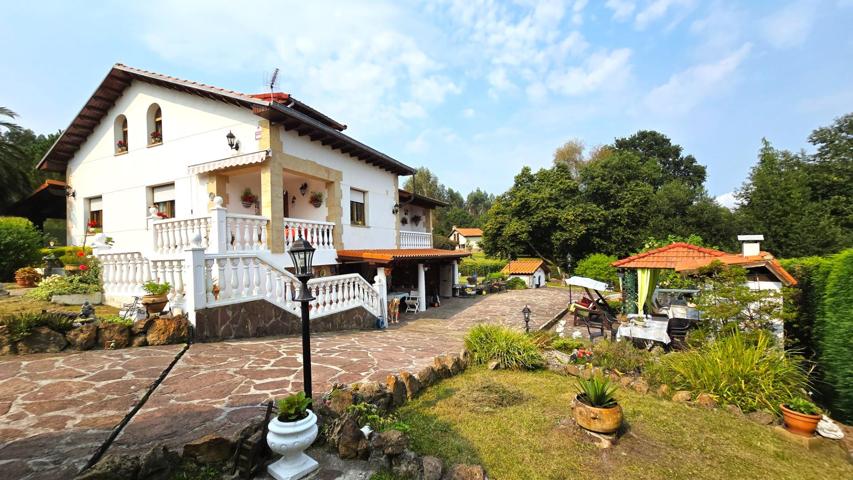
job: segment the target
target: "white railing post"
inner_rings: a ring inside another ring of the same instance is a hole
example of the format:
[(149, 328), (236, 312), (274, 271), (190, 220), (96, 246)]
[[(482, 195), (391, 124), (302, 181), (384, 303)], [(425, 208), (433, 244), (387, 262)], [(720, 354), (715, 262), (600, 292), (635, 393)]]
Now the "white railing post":
[(227, 211), (223, 206), (223, 198), (217, 195), (213, 200), (213, 206), (210, 210), (210, 229), (209, 252), (216, 254), (226, 252), (227, 246), (230, 241), (226, 223)]
[(197, 310), (205, 307), (207, 296), (207, 284), (205, 272), (206, 268), (205, 263), (204, 248), (201, 241), (201, 236), (197, 233), (191, 240), (191, 247), (184, 249), (183, 270), (179, 275), (183, 274), (184, 306), (185, 311), (191, 324), (195, 325)]
[(374, 288), (376, 291), (380, 301), (379, 310), (381, 313), (381, 327), (386, 328), (388, 324), (388, 313), (387, 309), (388, 307), (386, 281), (387, 283), (385, 268), (380, 265), (377, 269), (377, 274), (375, 278)]

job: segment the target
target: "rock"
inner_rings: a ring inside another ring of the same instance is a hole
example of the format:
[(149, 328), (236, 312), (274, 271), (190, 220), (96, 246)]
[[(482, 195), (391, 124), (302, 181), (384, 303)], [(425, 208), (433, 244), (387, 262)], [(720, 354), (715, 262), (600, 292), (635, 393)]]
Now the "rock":
[(663, 398), (669, 398), (671, 394), (671, 391), (669, 386), (665, 384), (663, 384), (658, 387), (656, 391), (657, 395)]
[(471, 364), (471, 355), (469, 351), (465, 349), (463, 349), (460, 353), (459, 357), (463, 370), (468, 368)]
[(460, 464), (452, 467), (448, 473), (447, 480), (486, 480), (485, 472), (481, 466), (477, 465), (468, 465)]
[(180, 456), (176, 453), (170, 451), (165, 445), (153, 448), (141, 458), (139, 473), (139, 478), (147, 480), (167, 480), (171, 478), (174, 469), (180, 462)]
[(153, 324), (147, 329), (147, 340), (149, 345), (161, 345), (182, 343), (187, 341), (189, 333), (189, 323), (185, 315), (171, 318), (165, 318), (161, 317), (154, 320)]
[(66, 333), (65, 337), (70, 347), (79, 350), (87, 350), (92, 348), (96, 345), (98, 326), (92, 323), (87, 323), (71, 330)]
[(626, 375), (621, 377), (619, 382), (621, 386), (625, 387), (629, 387), (632, 383), (634, 379), (630, 376)]
[(334, 388), (331, 393), (328, 406), (336, 416), (342, 416), (354, 402), (354, 396), (352, 391), (348, 389), (344, 389)]
[(420, 458), (413, 452), (409, 450), (407, 450), (402, 453), (392, 458), (391, 461), (392, 472), (399, 478), (412, 478), (410, 479), (422, 478), (422, 467)]
[(639, 379), (632, 383), (632, 388), (637, 392), (641, 394), (647, 394), (649, 390), (649, 386), (647, 382), (643, 379)]
[(383, 385), (377, 382), (371, 382), (360, 385), (358, 393), (363, 402), (373, 404), (383, 411), (387, 411), (390, 407), (392, 399), (390, 394)]
[(115, 349), (128, 347), (130, 343), (129, 335), (130, 331), (128, 327), (120, 324), (103, 322), (99, 324), (97, 342), (99, 346), (105, 349)]
[(443, 472), (443, 466), (442, 462), (439, 458), (432, 456), (424, 456), (421, 460), (423, 475), (423, 480), (440, 480)]
[(586, 368), (581, 369), (580, 373), (580, 377), (584, 379), (588, 380), (593, 377), (593, 368), (592, 368), (588, 365), (584, 367)]
[(608, 376), (608, 377), (612, 383), (618, 384), (621, 378), (620, 375), (614, 372), (610, 372)]
[(462, 372), (464, 369), (462, 359), (455, 355), (451, 357), (446, 357), (445, 365), (447, 365), (450, 371), (450, 375), (456, 375)]
[(134, 334), (131, 340), (131, 347), (143, 347), (148, 345), (147, 337), (144, 333)]
[(132, 333), (137, 334), (146, 332), (150, 327), (154, 323), (155, 317), (144, 317), (146, 318), (137, 319), (133, 324), (131, 328)]
[(736, 405), (730, 404), (726, 404), (725, 408), (728, 412), (737, 417), (743, 417), (744, 415), (741, 409)]
[(418, 379), (406, 371), (400, 372), (400, 377), (406, 389), (406, 395), (409, 400), (413, 399), (421, 389), (421, 385)]
[(380, 432), (373, 436), (371, 443), (371, 447), (376, 450), (380, 450), (385, 455), (393, 456), (401, 454), (408, 446), (408, 438), (401, 432), (393, 429)]
[(62, 351), (66, 347), (67, 343), (65, 336), (45, 326), (41, 326), (33, 329), (29, 335), (16, 343), (16, 349), (19, 354), (44, 353), (54, 353)]
[(437, 377), (441, 379), (448, 378), (451, 376), (451, 371), (446, 360), (446, 356), (435, 356), (433, 364)]
[(487, 365), (488, 369), (492, 370), (496, 370), (499, 368), (500, 364), (497, 360), (491, 360)]
[(571, 356), (560, 351), (556, 350), (549, 350), (544, 352), (544, 357), (546, 361), (546, 368), (555, 372), (562, 373), (567, 365), (571, 363)]
[(395, 408), (404, 404), (406, 400), (407, 391), (405, 386), (396, 375), (389, 375), (386, 380), (386, 387), (391, 395), (391, 405)]
[(425, 388), (433, 384), (437, 381), (437, 376), (434, 367), (428, 366), (422, 369), (417, 375), (418, 380), (421, 384), (421, 386)]
[(215, 434), (209, 434), (184, 445), (183, 450), (183, 457), (194, 460), (202, 464), (221, 462), (225, 461), (231, 458), (235, 450), (235, 446), (232, 440)]
[(7, 355), (16, 353), (15, 343), (13, 342), (7, 326), (5, 325), (0, 325), (0, 355)]
[(675, 393), (672, 398), (672, 401), (682, 403), (686, 403), (691, 401), (693, 397), (691, 391), (680, 390)]
[(105, 455), (98, 463), (82, 474), (75, 477), (75, 480), (124, 480), (137, 478), (140, 467), (139, 459), (137, 457), (128, 455)]
[(765, 411), (755, 411), (745, 415), (748, 419), (758, 424), (763, 425), (771, 425), (777, 422), (776, 416), (769, 412)]
[(353, 416), (347, 415), (337, 420), (333, 426), (331, 435), (335, 437), (338, 454), (342, 459), (368, 458), (369, 453), (369, 444), (358, 424)]
[(569, 364), (564, 367), (565, 374), (566, 372), (568, 375), (575, 376), (575, 377), (580, 376), (580, 370), (577, 365), (573, 364)]
[(374, 471), (389, 470), (391, 467), (390, 458), (384, 455), (381, 450), (371, 449), (369, 457), (367, 461), (369, 468)]
[(717, 407), (717, 402), (715, 398), (711, 395), (706, 393), (702, 393), (697, 396), (696, 402), (700, 407), (712, 409)]

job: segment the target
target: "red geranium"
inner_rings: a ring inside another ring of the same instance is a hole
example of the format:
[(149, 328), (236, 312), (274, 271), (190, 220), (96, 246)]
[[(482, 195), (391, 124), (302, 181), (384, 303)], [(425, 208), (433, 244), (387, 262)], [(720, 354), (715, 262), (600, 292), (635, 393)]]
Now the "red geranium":
[(157, 217), (158, 217), (162, 219), (167, 219), (169, 218), (167, 214), (165, 212), (161, 212), (159, 211), (156, 213)]
[(85, 252), (83, 251), (78, 251), (77, 254), (78, 257), (83, 257), (85, 256)]
[(97, 221), (96, 223), (93, 219), (92, 221), (89, 221), (87, 225), (88, 225), (89, 228), (97, 228), (98, 226)]
[(88, 267), (84, 264), (83, 264), (79, 266), (79, 270), (84, 271), (88, 269)]

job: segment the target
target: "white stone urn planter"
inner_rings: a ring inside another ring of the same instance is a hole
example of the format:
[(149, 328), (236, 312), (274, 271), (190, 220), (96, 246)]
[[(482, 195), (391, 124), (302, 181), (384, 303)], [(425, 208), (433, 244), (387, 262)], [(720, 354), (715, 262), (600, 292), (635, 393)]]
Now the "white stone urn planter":
[(277, 480), (296, 480), (304, 477), (318, 468), (318, 462), (308, 456), (304, 452), (314, 441), (318, 437), (317, 416), (309, 409), (305, 418), (294, 422), (283, 422), (274, 417), (270, 422), (268, 426), (267, 442), (273, 452), (282, 456), (281, 458), (267, 467), (268, 473)]

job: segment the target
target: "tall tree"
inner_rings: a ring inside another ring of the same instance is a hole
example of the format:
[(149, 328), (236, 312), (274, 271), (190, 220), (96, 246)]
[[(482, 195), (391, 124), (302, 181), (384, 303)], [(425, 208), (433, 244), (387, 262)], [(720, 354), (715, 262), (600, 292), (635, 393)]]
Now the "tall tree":
[(437, 176), (432, 173), (427, 167), (419, 167), (414, 175), (407, 179), (403, 188), (408, 191), (443, 201), (447, 200), (447, 189), (440, 182)]
[(484, 215), (490, 208), (495, 199), (494, 195), (489, 194), (479, 188), (469, 193), (465, 201), (465, 209), (471, 216), (478, 219)]
[(567, 166), (573, 177), (577, 178), (578, 175), (585, 162), (584, 155), (585, 144), (582, 140), (575, 138), (567, 142), (555, 150), (553, 157), (553, 163), (555, 166), (561, 164)]
[(17, 117), (14, 112), (5, 107), (0, 107), (0, 173), (0, 209), (4, 209), (30, 191), (31, 183), (29, 172), (30, 165), (25, 152), (15, 143), (9, 140), (9, 134), (20, 132), (20, 127), (12, 121)]
[(736, 194), (740, 204), (737, 212), (743, 227), (754, 233), (764, 234), (766, 248), (777, 256), (792, 257), (824, 254), (834, 252), (841, 242), (842, 231), (826, 204), (813, 201), (814, 196), (809, 183), (809, 165), (805, 154), (795, 154), (787, 151), (774, 149), (767, 140), (763, 140), (758, 162), (751, 170), (748, 180)]
[(838, 246), (839, 250), (853, 245), (853, 190), (850, 185), (853, 180), (853, 112), (835, 120), (831, 126), (817, 128), (809, 137), (809, 142), (816, 146), (817, 150), (810, 163), (808, 179), (814, 201), (823, 203), (842, 230), (842, 242)]
[(662, 175), (659, 180), (662, 183), (673, 180), (681, 180), (691, 187), (700, 190), (706, 179), (706, 168), (698, 163), (692, 155), (682, 155), (682, 146), (672, 143), (668, 137), (656, 131), (642, 130), (629, 137), (616, 139), (614, 143), (614, 149), (618, 151), (628, 151), (633, 152), (644, 158), (651, 158), (656, 160), (661, 167)]

